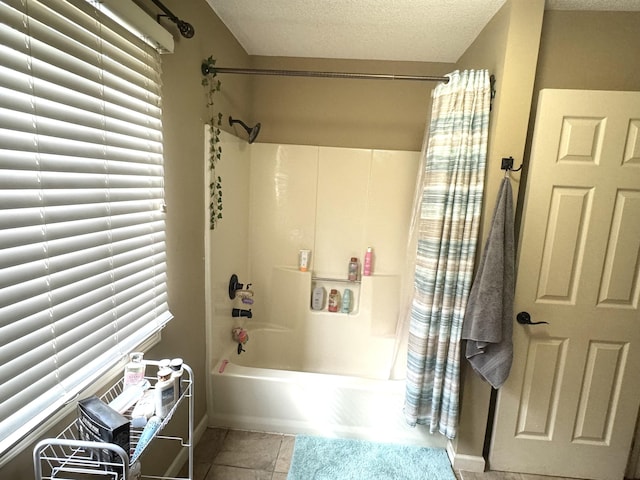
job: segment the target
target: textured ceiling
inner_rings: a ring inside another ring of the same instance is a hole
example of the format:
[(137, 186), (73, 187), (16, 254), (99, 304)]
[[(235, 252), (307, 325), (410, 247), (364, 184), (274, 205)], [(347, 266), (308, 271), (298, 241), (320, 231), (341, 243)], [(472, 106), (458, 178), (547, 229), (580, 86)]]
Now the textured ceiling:
[[(239, 42), (250, 55), (409, 61), (434, 62), (456, 62), (506, 0), (206, 0)], [(547, 8), (589, 10), (640, 10), (640, 0), (547, 0)]]

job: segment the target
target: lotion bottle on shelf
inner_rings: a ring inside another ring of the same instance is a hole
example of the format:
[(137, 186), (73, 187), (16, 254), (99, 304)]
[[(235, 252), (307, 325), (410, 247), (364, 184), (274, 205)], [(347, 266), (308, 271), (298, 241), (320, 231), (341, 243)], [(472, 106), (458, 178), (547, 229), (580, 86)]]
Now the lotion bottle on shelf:
[(158, 372), (158, 379), (155, 386), (156, 403), (155, 410), (155, 415), (163, 419), (168, 415), (175, 403), (175, 382), (172, 377), (173, 371), (169, 367), (165, 368), (161, 368)]
[(372, 275), (373, 267), (373, 251), (372, 247), (368, 247), (366, 252), (365, 255), (363, 265), (363, 274), (364, 276), (368, 276)]

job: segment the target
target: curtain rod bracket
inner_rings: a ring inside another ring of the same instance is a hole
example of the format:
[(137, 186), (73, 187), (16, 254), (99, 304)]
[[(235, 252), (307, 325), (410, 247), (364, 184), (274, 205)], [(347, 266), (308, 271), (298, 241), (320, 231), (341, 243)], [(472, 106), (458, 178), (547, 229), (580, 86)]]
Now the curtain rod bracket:
[(191, 24), (180, 19), (159, 0), (151, 0), (154, 4), (164, 12), (164, 14), (158, 14), (156, 18), (159, 23), (159, 18), (165, 17), (177, 25), (179, 31), (182, 36), (186, 38), (192, 38), (195, 34), (195, 29)]
[(204, 62), (201, 65), (201, 71), (202, 75), (207, 76), (205, 75), (216, 73), (210, 69), (210, 65), (208, 63)]

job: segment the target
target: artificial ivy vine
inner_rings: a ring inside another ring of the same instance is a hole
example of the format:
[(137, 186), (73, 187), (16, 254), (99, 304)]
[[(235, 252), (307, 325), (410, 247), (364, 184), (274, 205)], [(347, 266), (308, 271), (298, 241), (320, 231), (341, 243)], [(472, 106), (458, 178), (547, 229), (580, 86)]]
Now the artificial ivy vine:
[(207, 89), (207, 108), (210, 113), (209, 118), (207, 123), (210, 129), (210, 138), (208, 147), (209, 171), (210, 180), (209, 187), (210, 191), (209, 206), (209, 229), (214, 230), (218, 222), (223, 216), (222, 212), (223, 208), (222, 193), (222, 180), (220, 176), (216, 174), (216, 164), (221, 159), (222, 151), (220, 144), (220, 127), (222, 123), (222, 113), (215, 114), (215, 94), (221, 90), (221, 83), (216, 77), (217, 75), (214, 68), (208, 68), (215, 66), (216, 61), (213, 57), (209, 57), (204, 61), (203, 68), (204, 77), (201, 84)]

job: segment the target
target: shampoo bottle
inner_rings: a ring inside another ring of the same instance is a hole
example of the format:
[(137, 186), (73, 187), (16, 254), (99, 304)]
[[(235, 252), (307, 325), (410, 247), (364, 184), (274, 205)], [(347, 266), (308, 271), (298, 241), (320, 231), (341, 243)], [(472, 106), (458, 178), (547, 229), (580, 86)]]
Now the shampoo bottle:
[(373, 252), (372, 247), (368, 247), (366, 252), (365, 254), (363, 266), (363, 274), (364, 276), (368, 276), (372, 275), (373, 265)]
[(155, 414), (163, 420), (168, 415), (175, 403), (175, 382), (172, 375), (173, 371), (169, 368), (161, 368), (158, 372), (158, 380), (155, 386), (156, 403), (155, 408)]
[(343, 293), (342, 304), (340, 312), (343, 313), (350, 313), (352, 297), (352, 292), (349, 288), (345, 289)]
[(340, 308), (340, 295), (337, 290), (338, 289), (331, 289), (329, 297), (328, 306), (328, 311), (331, 312), (338, 312)]
[(322, 286), (318, 286), (313, 289), (311, 307), (314, 310), (321, 310), (324, 308), (325, 290)]
[(177, 402), (180, 398), (183, 392), (182, 388), (182, 378), (184, 370), (183, 367), (183, 362), (182, 358), (175, 358), (171, 360), (170, 367), (172, 371), (172, 377), (174, 381), (175, 395), (175, 401)]

